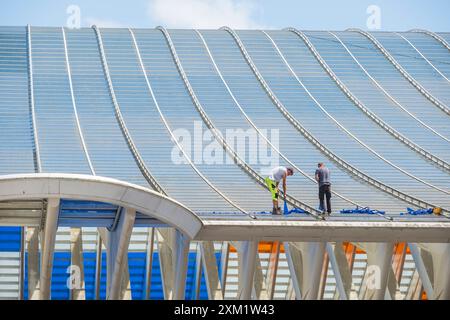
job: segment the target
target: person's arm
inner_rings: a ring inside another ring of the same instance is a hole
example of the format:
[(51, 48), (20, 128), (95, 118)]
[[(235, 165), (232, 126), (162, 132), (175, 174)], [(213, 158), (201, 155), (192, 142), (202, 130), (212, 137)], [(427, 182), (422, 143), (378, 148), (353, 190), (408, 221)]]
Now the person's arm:
[(286, 186), (286, 174), (284, 174), (283, 179), (283, 188), (284, 198), (286, 198), (287, 191)]
[(316, 170), (315, 173), (315, 179), (318, 183), (319, 181), (319, 177), (318, 170)]

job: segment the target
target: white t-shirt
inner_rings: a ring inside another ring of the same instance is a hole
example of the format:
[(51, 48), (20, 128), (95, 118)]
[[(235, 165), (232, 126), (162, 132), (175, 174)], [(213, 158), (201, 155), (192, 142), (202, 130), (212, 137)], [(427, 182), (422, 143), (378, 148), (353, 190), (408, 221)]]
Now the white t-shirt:
[(287, 174), (287, 168), (282, 166), (278, 166), (280, 167), (274, 167), (276, 168), (272, 169), (271, 173), (269, 176), (270, 179), (277, 182), (280, 182), (285, 174)]

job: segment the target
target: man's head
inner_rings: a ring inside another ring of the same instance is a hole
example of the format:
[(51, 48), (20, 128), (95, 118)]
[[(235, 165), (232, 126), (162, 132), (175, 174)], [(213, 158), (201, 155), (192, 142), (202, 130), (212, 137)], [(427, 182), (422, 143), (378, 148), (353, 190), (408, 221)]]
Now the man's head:
[(324, 167), (324, 163), (323, 162), (319, 162), (318, 164), (318, 168)]
[(295, 173), (294, 172), (293, 168), (288, 167), (287, 170), (287, 176), (291, 176)]

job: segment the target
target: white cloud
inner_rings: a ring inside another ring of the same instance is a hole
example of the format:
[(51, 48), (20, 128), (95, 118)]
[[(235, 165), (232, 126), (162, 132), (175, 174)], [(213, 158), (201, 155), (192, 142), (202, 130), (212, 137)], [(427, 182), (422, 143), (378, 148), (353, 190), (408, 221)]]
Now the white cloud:
[(263, 28), (256, 20), (256, 16), (261, 13), (261, 7), (257, 5), (255, 0), (158, 0), (151, 0), (149, 8), (149, 14), (154, 23), (171, 28), (200, 28), (215, 29), (226, 25), (234, 28), (251, 29)]
[(89, 26), (96, 25), (97, 27), (108, 28), (118, 28), (125, 27), (124, 25), (119, 22), (112, 20), (99, 19), (97, 18), (89, 17), (85, 19), (85, 23)]

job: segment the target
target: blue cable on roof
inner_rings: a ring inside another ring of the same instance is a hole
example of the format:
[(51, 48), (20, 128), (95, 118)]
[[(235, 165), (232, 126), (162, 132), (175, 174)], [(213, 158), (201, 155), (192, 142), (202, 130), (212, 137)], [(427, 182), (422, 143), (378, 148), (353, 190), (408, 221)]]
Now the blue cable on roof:
[(426, 215), (434, 213), (432, 208), (424, 209), (419, 209), (415, 210), (411, 208), (408, 207), (406, 213), (400, 213), (400, 215)]
[[(299, 208), (294, 208), (288, 211), (283, 213), (283, 215), (295, 214), (305, 214), (308, 212), (304, 210)], [(256, 212), (256, 214), (268, 214), (272, 215), (272, 213), (271, 211), (267, 212), (268, 211), (259, 211), (261, 212)]]
[(385, 212), (386, 211), (371, 209), (368, 207), (360, 208), (358, 207), (354, 209), (343, 209), (339, 212), (342, 214), (383, 214), (384, 216)]

